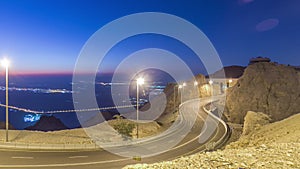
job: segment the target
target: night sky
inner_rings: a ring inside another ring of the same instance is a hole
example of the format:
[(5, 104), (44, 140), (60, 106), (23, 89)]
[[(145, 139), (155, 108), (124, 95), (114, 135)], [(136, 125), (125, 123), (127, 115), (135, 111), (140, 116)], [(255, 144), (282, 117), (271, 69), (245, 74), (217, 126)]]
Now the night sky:
[[(0, 58), (7, 57), (11, 60), (11, 71), (15, 73), (68, 73), (73, 71), (76, 60), (83, 46), (92, 34), (106, 24), (120, 17), (139, 12), (162, 12), (172, 14), (188, 20), (204, 32), (216, 49), (224, 65), (247, 65), (250, 57), (262, 56), (269, 57), (274, 61), (285, 64), (300, 65), (300, 0), (294, 0), (169, 0), (87, 0), (0, 0)], [(154, 47), (167, 49), (181, 56), (194, 71), (204, 71), (194, 61), (193, 54), (183, 45), (174, 40), (159, 35), (143, 35), (126, 39), (115, 47), (107, 56), (101, 66), (101, 72), (111, 72), (126, 55), (143, 48)]]

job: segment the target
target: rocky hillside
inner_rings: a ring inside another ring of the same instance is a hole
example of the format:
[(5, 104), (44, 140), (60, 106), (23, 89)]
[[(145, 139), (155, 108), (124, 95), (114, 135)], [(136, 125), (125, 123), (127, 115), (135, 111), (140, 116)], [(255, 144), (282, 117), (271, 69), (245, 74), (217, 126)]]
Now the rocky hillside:
[(26, 128), (24, 129), (29, 130), (46, 131), (52, 131), (68, 129), (59, 119), (53, 116), (41, 116), (40, 120), (34, 125)]
[[(172, 161), (167, 161), (151, 164), (137, 164), (124, 167), (126, 169), (146, 168), (150, 169), (187, 168), (191, 169), (206, 168), (220, 168), (225, 169), (230, 168), (234, 169), (241, 168), (245, 169), (252, 168), (268, 168), (266, 169), (283, 168), (296, 169), (300, 168), (300, 163), (299, 159), (300, 155), (299, 148), (300, 150), (300, 114), (297, 114), (284, 120), (263, 126), (260, 122), (256, 123), (261, 125), (261, 127), (247, 134), (244, 133), (240, 140), (229, 145), (223, 150), (219, 150), (211, 152), (204, 152), (189, 156), (179, 158)], [(245, 124), (249, 122), (247, 119), (257, 119), (259, 121), (265, 118), (259, 113), (252, 112), (245, 120)], [(252, 123), (252, 120), (249, 121)]]
[(298, 72), (292, 67), (283, 65), (279, 65), (274, 63), (257, 63), (247, 67), (242, 77), (238, 81), (236, 85), (228, 89), (227, 94), (225, 115), (228, 121), (242, 124), (247, 111), (263, 112), (268, 115), (271, 119), (271, 121), (278, 121), (297, 113), (300, 112), (300, 80)]

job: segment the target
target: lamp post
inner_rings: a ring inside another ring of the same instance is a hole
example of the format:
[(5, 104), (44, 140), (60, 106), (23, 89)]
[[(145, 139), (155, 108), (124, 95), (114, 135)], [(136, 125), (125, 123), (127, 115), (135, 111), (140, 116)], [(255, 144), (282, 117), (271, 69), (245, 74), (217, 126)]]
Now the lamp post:
[[(194, 84), (194, 86), (196, 89), (195, 93), (196, 97), (194, 98), (198, 98), (200, 96), (198, 95), (197, 97), (198, 91), (198, 87), (197, 89), (198, 85), (198, 83), (195, 79)], [(197, 92), (196, 93), (196, 91), (197, 91)]]
[(174, 105), (173, 103), (174, 108), (173, 108), (175, 113), (176, 109), (176, 83), (173, 88), (174, 94)]
[(8, 142), (8, 127), (9, 129), (8, 121), (9, 117), (8, 116), (8, 71), (9, 61), (7, 59), (3, 59), (5, 60), (2, 60), (2, 64), (5, 68), (6, 82), (6, 142)]
[(178, 87), (178, 94), (180, 89), (180, 102), (182, 103), (182, 91), (181, 90), (183, 87), (184, 86), (180, 85)]
[[(185, 81), (182, 85), (182, 94), (184, 94), (184, 88), (186, 85)], [(181, 95), (182, 97), (183, 102), (184, 101), (184, 97), (185, 96)]]
[(138, 130), (139, 124), (138, 126), (139, 114), (139, 85), (143, 85), (144, 83), (144, 78), (138, 78), (137, 81), (137, 85), (136, 83), (137, 87), (137, 91), (136, 104), (136, 108), (137, 106), (136, 110), (137, 118), (136, 116), (137, 120), (137, 129), (136, 133), (137, 139), (139, 135)]

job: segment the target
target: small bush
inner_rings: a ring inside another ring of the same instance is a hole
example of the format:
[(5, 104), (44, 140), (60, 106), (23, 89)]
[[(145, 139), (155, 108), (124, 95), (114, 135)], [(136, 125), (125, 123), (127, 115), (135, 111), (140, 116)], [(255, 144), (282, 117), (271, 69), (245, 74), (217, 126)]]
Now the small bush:
[(131, 134), (133, 130), (135, 127), (136, 126), (132, 123), (127, 122), (122, 120), (118, 120), (116, 124), (113, 125), (113, 127), (118, 133), (122, 135), (123, 138), (132, 137)]

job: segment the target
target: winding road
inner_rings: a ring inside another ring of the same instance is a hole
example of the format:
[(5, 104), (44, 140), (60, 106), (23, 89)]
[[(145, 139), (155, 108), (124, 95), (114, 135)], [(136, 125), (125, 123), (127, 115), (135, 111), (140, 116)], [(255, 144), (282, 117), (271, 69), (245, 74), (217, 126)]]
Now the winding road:
[[(14, 150), (10, 150), (6, 149), (0, 150), (0, 168), (21, 168), (64, 169), (83, 169), (116, 168), (121, 168), (129, 164), (142, 163), (151, 163), (169, 160), (203, 151), (207, 149), (208, 145), (221, 144), (225, 141), (228, 134), (228, 130), (226, 124), (216, 117), (212, 118), (212, 114), (204, 110), (202, 107), (210, 102), (218, 99), (205, 98), (207, 99), (200, 99), (190, 100), (180, 105), (179, 109), (180, 113), (179, 120), (174, 123), (177, 123), (161, 135), (140, 141), (138, 144), (149, 149), (145, 149), (145, 151), (153, 150), (155, 154), (155, 149), (159, 148), (159, 146), (165, 146), (172, 143), (174, 137), (181, 137), (182, 139), (176, 146), (162, 153), (152, 156), (147, 156), (133, 145), (129, 149), (131, 152), (126, 153), (131, 153), (137, 151), (137, 154), (142, 156), (141, 161), (136, 161), (129, 157), (119, 156), (104, 150), (90, 151), (80, 151), (54, 152)], [(213, 130), (210, 136), (202, 142), (201, 139), (209, 130)], [(124, 151), (124, 155), (127, 156), (123, 146), (113, 148), (117, 151)], [(184, 129), (189, 129), (188, 133), (184, 135)], [(216, 129), (210, 127), (216, 125)], [(128, 151), (128, 146), (126, 148)]]

